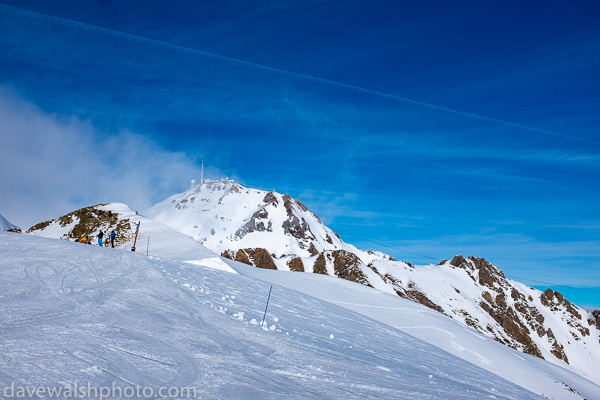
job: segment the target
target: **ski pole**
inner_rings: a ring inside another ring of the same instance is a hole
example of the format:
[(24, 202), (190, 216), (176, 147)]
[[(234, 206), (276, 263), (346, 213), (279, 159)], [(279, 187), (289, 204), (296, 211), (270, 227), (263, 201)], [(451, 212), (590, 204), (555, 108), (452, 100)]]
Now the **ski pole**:
[(266, 305), (265, 310), (261, 324), (261, 328), (262, 326), (263, 328), (266, 315), (269, 302), (272, 288), (272, 284), (269, 291), (269, 293)]

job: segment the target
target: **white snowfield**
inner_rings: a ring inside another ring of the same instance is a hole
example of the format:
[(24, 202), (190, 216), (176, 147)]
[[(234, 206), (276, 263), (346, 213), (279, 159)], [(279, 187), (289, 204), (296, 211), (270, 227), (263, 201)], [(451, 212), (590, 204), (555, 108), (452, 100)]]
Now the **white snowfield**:
[[(169, 388), (169, 394), (194, 392), (194, 398), (213, 399), (364, 399), (600, 399), (600, 386), (560, 367), (502, 346), (423, 306), (350, 282), (329, 276), (262, 270), (226, 260), (237, 273), (226, 272), (218, 257), (197, 243), (185, 250), (187, 260), (166, 258), (167, 250), (146, 257), (145, 252), (106, 248), (0, 231), (0, 389), (2, 398), (16, 398), (17, 392), (45, 388), (46, 398), (50, 390), (117, 387), (123, 393), (109, 398), (156, 398), (159, 390)], [(261, 323), (271, 283), (272, 291), (264, 327)], [(127, 396), (136, 388), (144, 388), (143, 396)]]

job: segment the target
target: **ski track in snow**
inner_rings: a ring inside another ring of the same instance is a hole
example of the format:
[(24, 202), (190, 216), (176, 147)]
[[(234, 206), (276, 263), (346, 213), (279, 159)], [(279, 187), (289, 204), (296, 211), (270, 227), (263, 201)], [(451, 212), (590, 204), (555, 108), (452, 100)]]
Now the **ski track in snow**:
[(270, 283), (253, 278), (178, 261), (148, 258), (144, 255), (120, 250), (0, 232), (0, 305), (2, 312), (0, 323), (0, 383), (4, 385), (43, 386), (54, 387), (88, 383), (99, 386), (123, 385), (149, 387), (196, 387), (198, 398), (225, 399), (237, 398), (346, 399), (360, 398), (419, 399), (537, 399), (541, 397), (399, 330), (333, 304), (274, 284), (266, 318), (266, 329), (260, 327)]

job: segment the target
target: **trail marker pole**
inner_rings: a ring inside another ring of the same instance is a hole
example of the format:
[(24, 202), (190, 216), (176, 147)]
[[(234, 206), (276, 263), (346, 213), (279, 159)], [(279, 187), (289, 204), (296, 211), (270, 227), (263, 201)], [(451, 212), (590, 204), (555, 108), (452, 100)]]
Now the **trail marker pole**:
[(137, 225), (135, 238), (133, 247), (132, 247), (131, 251), (134, 252), (136, 251), (136, 244), (139, 231), (140, 223), (142, 221), (139, 221)]
[(261, 324), (261, 328), (262, 327), (264, 326), (264, 322), (266, 317), (267, 310), (269, 302), (272, 289), (272, 284), (269, 291), (269, 293), (266, 305), (265, 310)]
[(147, 249), (147, 254), (146, 254), (148, 257), (149, 243), (149, 239), (150, 239), (148, 236)]

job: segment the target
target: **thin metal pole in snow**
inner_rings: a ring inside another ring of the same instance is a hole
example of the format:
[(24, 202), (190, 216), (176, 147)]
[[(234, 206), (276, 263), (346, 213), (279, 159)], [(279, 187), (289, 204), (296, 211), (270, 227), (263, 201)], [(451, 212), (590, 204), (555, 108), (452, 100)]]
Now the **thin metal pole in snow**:
[(262, 326), (263, 328), (266, 315), (269, 302), (272, 288), (272, 284), (269, 291), (269, 293), (266, 305), (265, 310), (263, 317), (263, 319), (261, 323), (261, 328)]
[(149, 239), (150, 239), (148, 236), (147, 249), (147, 257), (148, 255), (149, 243)]

